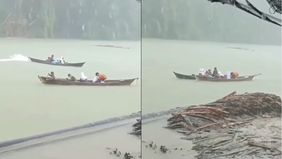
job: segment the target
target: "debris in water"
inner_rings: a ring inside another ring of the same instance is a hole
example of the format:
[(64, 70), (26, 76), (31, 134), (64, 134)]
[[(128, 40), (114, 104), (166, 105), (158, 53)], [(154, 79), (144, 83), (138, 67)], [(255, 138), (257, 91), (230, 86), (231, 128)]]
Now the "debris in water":
[(168, 151), (168, 147), (167, 149), (166, 147), (162, 145), (161, 147), (160, 145), (160, 150), (162, 153), (166, 153)]
[(141, 128), (141, 119), (137, 119), (137, 121), (134, 125), (133, 123), (133, 129), (131, 133), (130, 134), (138, 136), (141, 136), (141, 131), (142, 133)]
[(171, 118), (168, 119), (167, 128), (174, 129), (186, 136), (185, 139), (192, 140), (195, 146), (192, 148), (198, 152), (197, 158), (201, 159), (208, 158), (253, 158), (251, 157), (257, 158), (261, 157), (268, 158), (281, 158), (282, 151), (281, 148), (281, 97), (272, 94), (260, 93), (247, 93), (238, 95), (234, 92), (214, 102), (207, 104), (188, 107), (177, 113), (173, 113)]
[(114, 156), (118, 158), (122, 157), (124, 159), (132, 159), (141, 158), (141, 155), (135, 155), (137, 156), (131, 155), (133, 154), (129, 152), (125, 152), (124, 154), (119, 150), (117, 148), (111, 149), (113, 148), (107, 148), (105, 149), (110, 150), (109, 154)]

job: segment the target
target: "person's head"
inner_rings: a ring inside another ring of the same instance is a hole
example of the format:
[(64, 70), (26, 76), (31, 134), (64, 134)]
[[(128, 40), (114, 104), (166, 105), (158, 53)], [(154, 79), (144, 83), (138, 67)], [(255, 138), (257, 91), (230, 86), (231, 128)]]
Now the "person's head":
[(214, 67), (214, 70), (217, 70), (217, 67)]
[(52, 70), (51, 74), (54, 75), (54, 72)]
[(95, 72), (97, 73), (94, 75), (99, 76), (99, 72)]
[(54, 57), (53, 53), (51, 56), (52, 57)]
[(72, 76), (70, 75), (72, 74), (68, 74), (68, 77)]

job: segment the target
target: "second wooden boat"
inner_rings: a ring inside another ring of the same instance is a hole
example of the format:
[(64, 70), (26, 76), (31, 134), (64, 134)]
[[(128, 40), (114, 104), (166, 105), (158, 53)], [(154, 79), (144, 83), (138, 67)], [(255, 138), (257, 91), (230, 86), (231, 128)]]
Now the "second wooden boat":
[(85, 63), (86, 62), (76, 63), (68, 63), (66, 62), (62, 64), (63, 63), (53, 63), (46, 60), (42, 60), (34, 58), (29, 57), (29, 59), (33, 62), (44, 64), (59, 66), (65, 66), (78, 67), (82, 67)]

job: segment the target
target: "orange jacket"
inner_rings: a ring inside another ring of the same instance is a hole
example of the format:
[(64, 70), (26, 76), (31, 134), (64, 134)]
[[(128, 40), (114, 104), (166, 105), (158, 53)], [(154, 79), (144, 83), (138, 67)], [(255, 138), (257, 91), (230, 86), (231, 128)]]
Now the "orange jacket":
[(106, 75), (102, 74), (99, 75), (99, 80), (101, 81), (105, 81), (107, 79)]

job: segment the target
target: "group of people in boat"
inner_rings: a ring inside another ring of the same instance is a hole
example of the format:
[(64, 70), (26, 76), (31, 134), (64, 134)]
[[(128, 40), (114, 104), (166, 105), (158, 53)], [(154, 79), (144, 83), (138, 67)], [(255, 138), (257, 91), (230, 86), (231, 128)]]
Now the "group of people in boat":
[[(87, 82), (102, 83), (107, 79), (107, 76), (104, 74), (97, 72), (96, 73), (93, 80), (89, 80), (86, 75), (82, 72), (81, 71), (81, 75), (80, 79), (76, 79), (74, 76), (69, 73), (67, 76), (66, 80), (72, 81), (76, 81), (78, 80), (82, 82)], [(54, 72), (51, 72), (50, 74), (49, 72), (47, 76), (51, 79), (56, 79)]]
[(53, 54), (49, 57), (48, 57), (46, 61), (47, 61), (54, 64), (63, 64), (67, 62), (65, 60), (64, 57), (62, 57), (59, 59), (55, 58)]
[(212, 69), (208, 69), (206, 70), (202, 68), (201, 70), (200, 68), (199, 76), (203, 76), (215, 78), (223, 78), (230, 79), (234, 79), (238, 77), (239, 77), (239, 73), (237, 72), (230, 72), (230, 71), (225, 74), (221, 73), (217, 68), (218, 67), (214, 67), (213, 71), (210, 70)]

